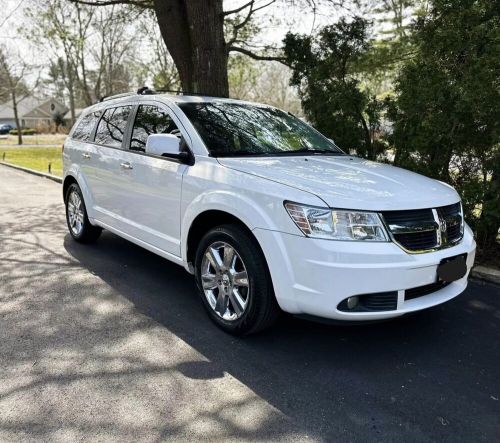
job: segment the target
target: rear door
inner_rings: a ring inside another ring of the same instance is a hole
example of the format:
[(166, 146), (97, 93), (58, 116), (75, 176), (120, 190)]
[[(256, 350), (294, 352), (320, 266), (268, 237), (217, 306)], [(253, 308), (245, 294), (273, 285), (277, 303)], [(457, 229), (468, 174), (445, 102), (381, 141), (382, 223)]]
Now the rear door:
[(92, 160), (94, 167), (93, 173), (89, 177), (90, 185), (93, 197), (95, 216), (98, 220), (118, 230), (123, 230), (126, 226), (126, 222), (119, 216), (119, 203), (122, 198), (122, 193), (127, 191), (122, 186), (121, 181), (123, 177), (121, 164), (123, 150), (125, 146), (126, 133), (133, 108), (131, 104), (107, 108), (102, 114), (95, 132), (94, 144), (97, 154)]
[(115, 186), (120, 189), (114, 195), (114, 207), (117, 215), (125, 224), (125, 232), (133, 237), (173, 255), (180, 257), (180, 208), (182, 177), (188, 166), (174, 159), (146, 154), (145, 148), (148, 135), (162, 133), (175, 135), (190, 143), (187, 134), (176, 117), (166, 105), (158, 102), (147, 102), (136, 107), (128, 135), (127, 148), (120, 152), (119, 177), (115, 181)]
[(99, 149), (93, 142), (95, 129), (101, 115), (101, 111), (93, 111), (83, 116), (72, 133), (71, 139), (64, 143), (68, 149), (65, 149), (64, 155), (69, 155), (71, 164), (78, 165), (79, 173), (78, 179), (82, 185), (82, 191), (84, 194), (86, 202), (88, 206), (89, 215), (93, 216), (93, 204), (94, 198), (93, 191), (93, 187), (99, 155)]

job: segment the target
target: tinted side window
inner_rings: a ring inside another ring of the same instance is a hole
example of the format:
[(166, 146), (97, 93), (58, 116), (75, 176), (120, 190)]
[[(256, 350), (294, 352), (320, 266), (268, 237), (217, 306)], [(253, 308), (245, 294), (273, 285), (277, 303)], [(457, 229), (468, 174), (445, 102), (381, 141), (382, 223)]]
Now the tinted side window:
[(95, 126), (100, 116), (100, 112), (93, 112), (84, 116), (80, 121), (78, 125), (75, 129), (72, 135), (72, 138), (77, 140), (86, 141), (90, 140), (90, 137)]
[(125, 131), (128, 118), (131, 110), (131, 106), (120, 107), (107, 109), (104, 113), (99, 123), (95, 138), (96, 143), (112, 147), (119, 148), (121, 147)]
[(147, 139), (150, 134), (157, 134), (161, 133), (168, 134), (180, 135), (180, 131), (170, 116), (164, 111), (153, 105), (140, 105), (137, 114), (134, 124), (131, 140), (130, 149), (136, 151), (145, 152), (145, 148)]

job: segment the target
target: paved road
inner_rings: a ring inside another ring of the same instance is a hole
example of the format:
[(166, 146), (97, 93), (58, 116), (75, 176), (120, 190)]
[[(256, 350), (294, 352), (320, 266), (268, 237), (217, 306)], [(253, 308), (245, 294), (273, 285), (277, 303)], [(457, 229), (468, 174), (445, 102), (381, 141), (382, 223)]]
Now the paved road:
[(84, 246), (74, 243), (66, 232), (59, 184), (0, 166), (0, 441), (72, 441), (254, 440), (266, 441), (500, 441), (500, 287), (473, 282), (461, 297), (441, 307), (396, 321), (368, 326), (325, 326), (285, 316), (272, 331), (240, 341), (216, 329), (208, 320), (196, 295), (192, 278), (178, 267), (107, 232), (96, 245)]

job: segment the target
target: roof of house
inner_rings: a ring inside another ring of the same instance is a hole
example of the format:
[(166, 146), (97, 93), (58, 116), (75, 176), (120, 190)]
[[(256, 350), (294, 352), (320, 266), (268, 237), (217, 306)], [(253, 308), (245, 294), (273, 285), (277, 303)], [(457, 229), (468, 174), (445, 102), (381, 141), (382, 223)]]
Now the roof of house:
[[(38, 98), (33, 96), (29, 96), (22, 99), (17, 105), (19, 118), (23, 118), (25, 115), (30, 113), (35, 110), (39, 110), (39, 112), (45, 115), (49, 118), (52, 118), (51, 114), (47, 112), (40, 108), (46, 103), (50, 101), (53, 101), (57, 103), (66, 110), (66, 107), (56, 99), (48, 97)], [(14, 119), (14, 112), (11, 100), (7, 102), (0, 104), (0, 119)]]
[[(75, 108), (75, 118), (78, 118), (82, 112), (85, 108)], [(71, 110), (69, 110), (64, 114), (63, 118), (66, 119), (70, 119), (71, 117)]]

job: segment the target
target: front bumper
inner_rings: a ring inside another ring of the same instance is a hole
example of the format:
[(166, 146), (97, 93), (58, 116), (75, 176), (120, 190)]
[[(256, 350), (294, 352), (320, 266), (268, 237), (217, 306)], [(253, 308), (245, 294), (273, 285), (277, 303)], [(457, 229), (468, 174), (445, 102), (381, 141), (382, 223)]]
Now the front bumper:
[[(334, 241), (308, 238), (301, 236), (255, 228), (254, 233), (264, 251), (270, 271), (278, 303), (283, 310), (295, 314), (304, 314), (338, 320), (377, 320), (394, 317), (431, 307), (447, 301), (455, 297), (465, 290), (469, 273), (474, 262), (476, 245), (471, 230), (466, 226), (463, 240), (458, 245), (434, 252), (419, 254), (408, 254), (394, 243)], [(436, 269), (442, 259), (467, 253), (467, 272), (466, 276), (435, 292), (405, 301), (405, 290), (428, 285), (436, 282)], [(366, 294), (383, 293), (397, 290), (397, 308), (389, 311), (349, 312), (340, 311), (337, 306), (348, 297)]]

